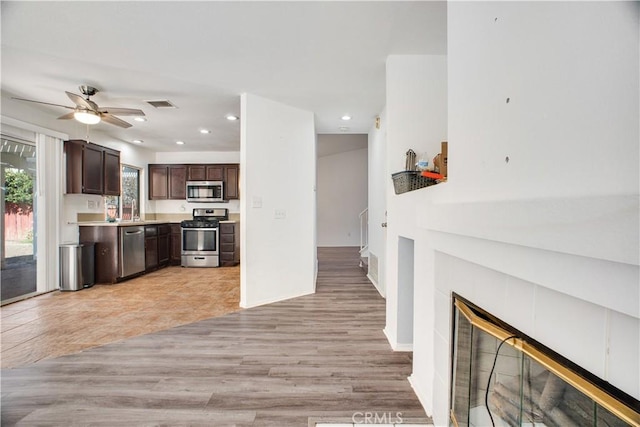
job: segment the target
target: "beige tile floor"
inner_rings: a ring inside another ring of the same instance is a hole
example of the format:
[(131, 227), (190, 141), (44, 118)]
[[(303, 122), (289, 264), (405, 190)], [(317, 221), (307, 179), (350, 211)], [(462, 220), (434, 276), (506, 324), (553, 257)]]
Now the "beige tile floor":
[(221, 315), (239, 310), (240, 267), (210, 268), (192, 268), (168, 267), (119, 284), (101, 284), (76, 292), (54, 292), (0, 307), (0, 364), (3, 369), (27, 365), (43, 359), (78, 352), (84, 349)]

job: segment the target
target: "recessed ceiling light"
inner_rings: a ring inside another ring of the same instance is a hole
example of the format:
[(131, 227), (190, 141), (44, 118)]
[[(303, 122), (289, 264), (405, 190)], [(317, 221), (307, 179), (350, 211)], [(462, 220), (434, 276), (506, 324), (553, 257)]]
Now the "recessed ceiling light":
[(351, 120), (351, 116), (347, 115), (344, 115), (340, 118), (344, 121), (346, 121)]
[(183, 141), (176, 141), (176, 144), (179, 145), (183, 145), (186, 143)]
[(235, 121), (239, 119), (239, 117), (234, 115), (228, 115), (227, 114), (226, 119), (231, 121)]
[(131, 142), (138, 144), (142, 144), (143, 142), (143, 140), (137, 139), (136, 139)]
[(202, 134), (210, 134), (211, 132), (210, 130), (206, 129), (201, 129), (200, 132)]
[(134, 120), (140, 122), (145, 122), (148, 120), (144, 117), (135, 117)]

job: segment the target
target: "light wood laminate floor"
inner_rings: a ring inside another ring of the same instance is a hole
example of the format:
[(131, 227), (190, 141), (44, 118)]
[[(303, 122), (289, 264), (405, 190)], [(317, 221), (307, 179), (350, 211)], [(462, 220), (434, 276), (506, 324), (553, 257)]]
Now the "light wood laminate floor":
[(2, 368), (22, 366), (47, 358), (73, 353), (92, 347), (213, 317), (239, 310), (240, 267), (212, 268), (193, 268), (169, 267), (117, 284), (98, 285), (75, 292), (54, 292), (0, 307), (0, 340), (1, 348), (0, 359)]
[[(378, 413), (401, 412), (404, 419), (426, 416), (407, 380), (411, 372), (411, 353), (392, 352), (382, 332), (385, 321), (385, 303), (358, 266), (358, 253), (352, 248), (319, 249), (319, 275), (315, 294), (211, 318), (87, 349), (77, 353), (43, 360), (26, 366), (2, 370), (2, 425), (116, 425), (307, 426), (309, 418), (349, 418), (355, 413), (374, 412)], [(193, 310), (198, 310), (198, 303), (193, 303)]]

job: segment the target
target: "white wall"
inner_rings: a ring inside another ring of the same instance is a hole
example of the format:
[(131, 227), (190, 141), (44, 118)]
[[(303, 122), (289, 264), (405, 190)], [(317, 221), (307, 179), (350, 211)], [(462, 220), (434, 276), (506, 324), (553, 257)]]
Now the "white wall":
[[(381, 225), (387, 222), (386, 193), (386, 186), (390, 176), (387, 170), (386, 157), (386, 129), (387, 123), (385, 110), (380, 115), (379, 129), (373, 125), (368, 134), (368, 193), (369, 223), (368, 230), (370, 259), (368, 276), (383, 297), (386, 295), (385, 285), (386, 281), (385, 275), (386, 241), (386, 228)], [(373, 261), (373, 257), (377, 258), (377, 267)]]
[[(424, 265), (421, 275), (416, 269), (415, 320), (435, 332), (414, 334), (414, 371), (410, 380), (426, 410), (432, 414), (436, 425), (448, 425), (450, 322), (451, 292), (457, 292), (601, 378), (635, 397), (640, 398), (640, 309), (639, 116), (639, 39), (640, 17), (638, 2), (529, 2), (453, 2), (448, 4), (448, 47), (449, 183), (417, 191), (411, 207), (416, 239), (416, 264)], [(386, 104), (390, 115), (394, 106)]]
[[(426, 190), (419, 190), (397, 195), (395, 194), (391, 177), (392, 173), (404, 170), (406, 153), (411, 148), (417, 153), (426, 151), (432, 157), (439, 153), (441, 142), (447, 139), (447, 65), (445, 56), (409, 55), (390, 56), (387, 60), (386, 151), (386, 172), (384, 180), (386, 193), (387, 209), (387, 241), (385, 259), (385, 273), (387, 305), (387, 315), (385, 332), (393, 349), (411, 350), (413, 343), (398, 339), (399, 328), (398, 317), (399, 310), (398, 289), (398, 243), (400, 236), (416, 240), (418, 230), (416, 219), (418, 210), (416, 198)], [(415, 262), (416, 271), (414, 277), (419, 278), (424, 274), (421, 270), (423, 263)], [(422, 257), (419, 242), (415, 244), (415, 257)]]
[(240, 203), (241, 225), (241, 306), (250, 307), (307, 294), (314, 292), (316, 268), (316, 140), (313, 113), (288, 106), (250, 94), (242, 94), (241, 99), (241, 168), (244, 172), (241, 187), (242, 198)]
[[(367, 172), (368, 150), (364, 148), (330, 155), (318, 158), (317, 165), (317, 238), (318, 246), (360, 246), (360, 224), (359, 215), (367, 206)], [(366, 135), (351, 135), (355, 138), (363, 139), (366, 143)], [(318, 135), (318, 145), (323, 144), (323, 135)]]

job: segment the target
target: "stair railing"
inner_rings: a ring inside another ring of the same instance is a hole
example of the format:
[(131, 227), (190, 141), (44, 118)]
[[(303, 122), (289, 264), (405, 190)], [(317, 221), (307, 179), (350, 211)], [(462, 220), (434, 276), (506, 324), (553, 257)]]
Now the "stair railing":
[(359, 249), (361, 254), (367, 250), (368, 250), (368, 208), (366, 208), (359, 214), (360, 226), (360, 245)]

